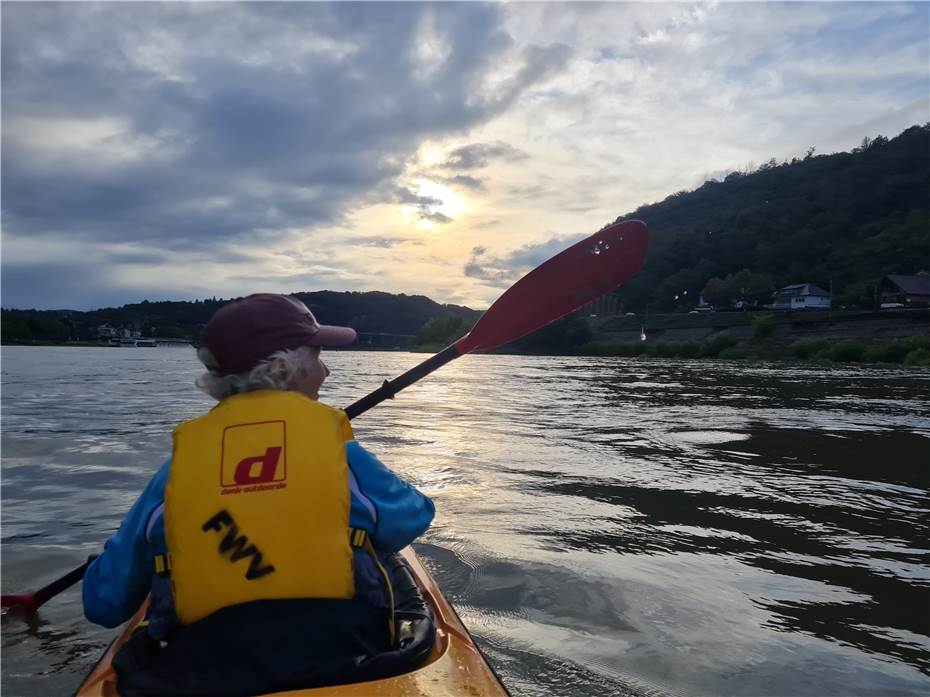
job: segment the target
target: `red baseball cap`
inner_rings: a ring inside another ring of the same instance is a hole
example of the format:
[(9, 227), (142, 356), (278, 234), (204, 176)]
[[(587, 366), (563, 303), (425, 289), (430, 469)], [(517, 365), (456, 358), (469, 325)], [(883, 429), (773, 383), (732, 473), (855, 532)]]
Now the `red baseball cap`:
[(357, 339), (355, 330), (347, 327), (320, 325), (308, 307), (293, 296), (265, 293), (259, 293), (232, 301), (217, 310), (205, 326), (200, 339), (201, 345), (206, 346), (217, 360), (221, 372), (227, 374), (243, 373), (277, 351), (305, 346), (332, 347), (349, 345)]

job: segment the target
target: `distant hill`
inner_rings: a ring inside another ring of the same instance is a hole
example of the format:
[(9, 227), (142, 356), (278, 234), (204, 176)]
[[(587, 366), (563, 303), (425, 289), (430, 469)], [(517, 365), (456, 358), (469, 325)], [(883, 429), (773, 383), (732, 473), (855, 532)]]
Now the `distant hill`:
[[(69, 310), (45, 311), (3, 309), (2, 314), (2, 339), (4, 343), (35, 340), (44, 341), (63, 341), (69, 338), (91, 340), (96, 338), (96, 328), (103, 324), (140, 333), (144, 336), (195, 338), (213, 313), (229, 300), (212, 298), (190, 302), (164, 301), (133, 304), (84, 312)], [(351, 326), (360, 332), (414, 335), (430, 320), (446, 318), (460, 318), (473, 321), (482, 313), (463, 306), (439, 304), (424, 296), (373, 292), (348, 292), (320, 291), (295, 293), (323, 323)]]
[(813, 283), (828, 290), (832, 285), (838, 303), (866, 307), (874, 296), (871, 285), (888, 273), (911, 275), (930, 270), (930, 124), (912, 127), (890, 140), (881, 136), (864, 140), (861, 146), (848, 153), (815, 156), (812, 149), (805, 158), (779, 163), (773, 159), (749, 173), (732, 172), (722, 182), (708, 181), (695, 191), (680, 191), (659, 203), (642, 206), (619, 219), (641, 219), (649, 225), (652, 243), (644, 268), (633, 281), (616, 293), (629, 309), (690, 309), (712, 278), (724, 279), (746, 269), (776, 287), (799, 283)]
[[(770, 297), (772, 288), (807, 282), (834, 291), (835, 306), (874, 307), (876, 282), (885, 275), (930, 272), (930, 124), (911, 127), (891, 140), (881, 136), (866, 139), (850, 153), (815, 155), (812, 148), (805, 158), (779, 163), (773, 159), (750, 172), (732, 172), (722, 181), (709, 181), (694, 191), (681, 191), (658, 203), (642, 206), (619, 219), (639, 218), (649, 224), (652, 242), (643, 270), (628, 284), (614, 292), (628, 310), (655, 312), (692, 309), (703, 291), (725, 299), (735, 286), (747, 286), (739, 291), (756, 299)], [(104, 323), (158, 337), (195, 337), (213, 312), (227, 300), (212, 299), (190, 302), (146, 302), (86, 312), (2, 310), (2, 342), (95, 339), (94, 328)], [(361, 332), (414, 335), (424, 329), (417, 342), (436, 346), (477, 319), (481, 312), (454, 305), (441, 305), (421, 295), (321, 291), (296, 294), (326, 323), (351, 325)], [(571, 319), (552, 325), (517, 344), (528, 351), (567, 350), (586, 341), (586, 330)]]

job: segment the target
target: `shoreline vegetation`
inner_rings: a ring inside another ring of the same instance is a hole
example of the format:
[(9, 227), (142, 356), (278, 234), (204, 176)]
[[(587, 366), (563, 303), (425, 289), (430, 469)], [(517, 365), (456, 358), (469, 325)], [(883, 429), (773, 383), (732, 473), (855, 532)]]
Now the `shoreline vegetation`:
[[(576, 313), (560, 320), (493, 353), (539, 355), (666, 358), (804, 362), (817, 364), (842, 363), (918, 366), (930, 366), (930, 312), (930, 308), (878, 312), (870, 311), (734, 312), (699, 316), (675, 314), (650, 316), (633, 314), (611, 318), (585, 317)], [(465, 334), (472, 324), (462, 319), (447, 318), (426, 323), (410, 350), (427, 353), (438, 352)]]
[[(642, 314), (628, 313), (616, 316), (599, 316), (575, 312), (494, 352), (499, 354), (741, 360), (890, 365), (930, 368), (930, 307), (887, 310), (751, 311), (739, 312)], [(479, 313), (470, 316), (450, 315), (430, 319), (403, 345), (362, 343), (341, 350), (408, 350), (421, 353), (437, 353), (470, 331)], [(23, 339), (4, 333), (2, 345), (106, 346), (106, 340), (71, 339), (66, 336)], [(161, 338), (163, 342), (188, 347), (197, 337)]]
[[(612, 339), (591, 340), (576, 346), (564, 346), (547, 350), (540, 346), (515, 345), (491, 352), (502, 355), (541, 355), (564, 356), (706, 359), (798, 362), (816, 364), (869, 364), (891, 366), (930, 367), (930, 336), (917, 335), (889, 340), (874, 340), (810, 338), (800, 338), (787, 343), (768, 340), (771, 323), (764, 319), (754, 323), (754, 335), (749, 341), (741, 340), (728, 331), (716, 331), (701, 339), (671, 340), (634, 340)], [(388, 349), (363, 346), (348, 347), (341, 350), (407, 350), (417, 353), (437, 353), (461, 337), (457, 334), (442, 342), (416, 343), (405, 349)], [(85, 341), (4, 341), (3, 346), (107, 347), (104, 343)], [(189, 344), (174, 344), (183, 347)]]
[(801, 339), (789, 344), (786, 353), (766, 350), (764, 345), (739, 341), (727, 332), (719, 332), (701, 341), (657, 341), (653, 343), (621, 341), (592, 342), (579, 348), (579, 355), (629, 357), (637, 356), (712, 359), (781, 360), (794, 362), (825, 363), (863, 363), (930, 367), (930, 337), (912, 337), (904, 340), (885, 343), (867, 343), (855, 340), (844, 340), (836, 342), (820, 339)]

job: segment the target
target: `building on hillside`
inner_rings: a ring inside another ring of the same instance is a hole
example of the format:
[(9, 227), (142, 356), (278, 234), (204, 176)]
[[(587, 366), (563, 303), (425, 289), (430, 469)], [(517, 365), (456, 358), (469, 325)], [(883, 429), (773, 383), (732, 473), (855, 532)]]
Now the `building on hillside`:
[(777, 310), (818, 309), (830, 309), (832, 298), (831, 293), (811, 283), (805, 283), (786, 286), (776, 291), (773, 296), (773, 303), (767, 307)]
[(114, 327), (108, 323), (105, 323), (96, 327), (96, 334), (97, 338), (136, 339), (141, 338), (141, 332), (123, 327)]
[(925, 307), (930, 306), (930, 276), (888, 275), (880, 281), (879, 288), (882, 308), (895, 307)]

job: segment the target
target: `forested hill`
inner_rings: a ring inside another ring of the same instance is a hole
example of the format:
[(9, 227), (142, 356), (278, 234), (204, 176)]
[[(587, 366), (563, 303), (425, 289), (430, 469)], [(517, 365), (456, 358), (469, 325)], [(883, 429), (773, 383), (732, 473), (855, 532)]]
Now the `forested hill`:
[[(750, 173), (731, 172), (722, 182), (709, 181), (694, 191), (677, 193), (659, 203), (643, 206), (621, 218), (639, 218), (649, 224), (652, 242), (644, 269), (629, 284), (616, 291), (628, 310), (690, 310), (703, 291), (709, 301), (723, 308), (737, 291), (749, 300), (768, 301), (774, 288), (797, 283), (812, 283), (835, 291), (835, 305), (867, 307), (875, 301), (874, 285), (883, 275), (930, 272), (930, 124), (910, 128), (894, 138), (865, 139), (853, 152), (808, 156), (782, 163), (771, 160)], [(2, 310), (2, 341), (39, 341), (94, 338), (96, 327), (104, 323), (157, 337), (193, 337), (224, 300), (213, 299), (193, 302), (146, 302), (86, 312)], [(462, 329), (454, 319), (475, 320), (480, 313), (461, 306), (441, 305), (425, 297), (373, 292), (322, 291), (296, 294), (326, 323), (349, 325), (361, 332), (415, 334), (431, 319), (449, 320), (456, 330)]]
[(930, 270), (930, 124), (911, 127), (892, 140), (879, 136), (848, 153), (813, 155), (781, 163), (772, 160), (750, 173), (731, 172), (722, 182), (709, 181), (693, 192), (681, 191), (656, 204), (645, 205), (619, 219), (641, 219), (650, 226), (651, 246), (644, 269), (630, 284), (617, 292), (628, 309), (685, 309), (696, 304), (697, 296), (714, 277), (721, 281), (746, 269), (754, 275), (750, 280), (764, 290), (767, 276), (774, 288), (797, 283), (813, 283), (829, 290), (831, 282), (838, 304), (865, 305), (875, 296), (871, 285), (888, 273), (911, 275)]
[[(229, 300), (213, 298), (201, 301), (185, 302), (163, 301), (138, 303), (86, 312), (60, 311), (2, 310), (2, 341), (7, 342), (38, 340), (43, 341), (62, 341), (68, 339), (96, 339), (96, 327), (105, 323), (115, 327), (141, 332), (143, 336), (194, 338), (213, 313)], [(458, 305), (441, 305), (424, 296), (370, 292), (348, 292), (320, 291), (294, 294), (308, 305), (323, 323), (351, 326), (360, 332), (414, 335), (430, 319), (454, 318), (476, 319), (481, 313)]]

